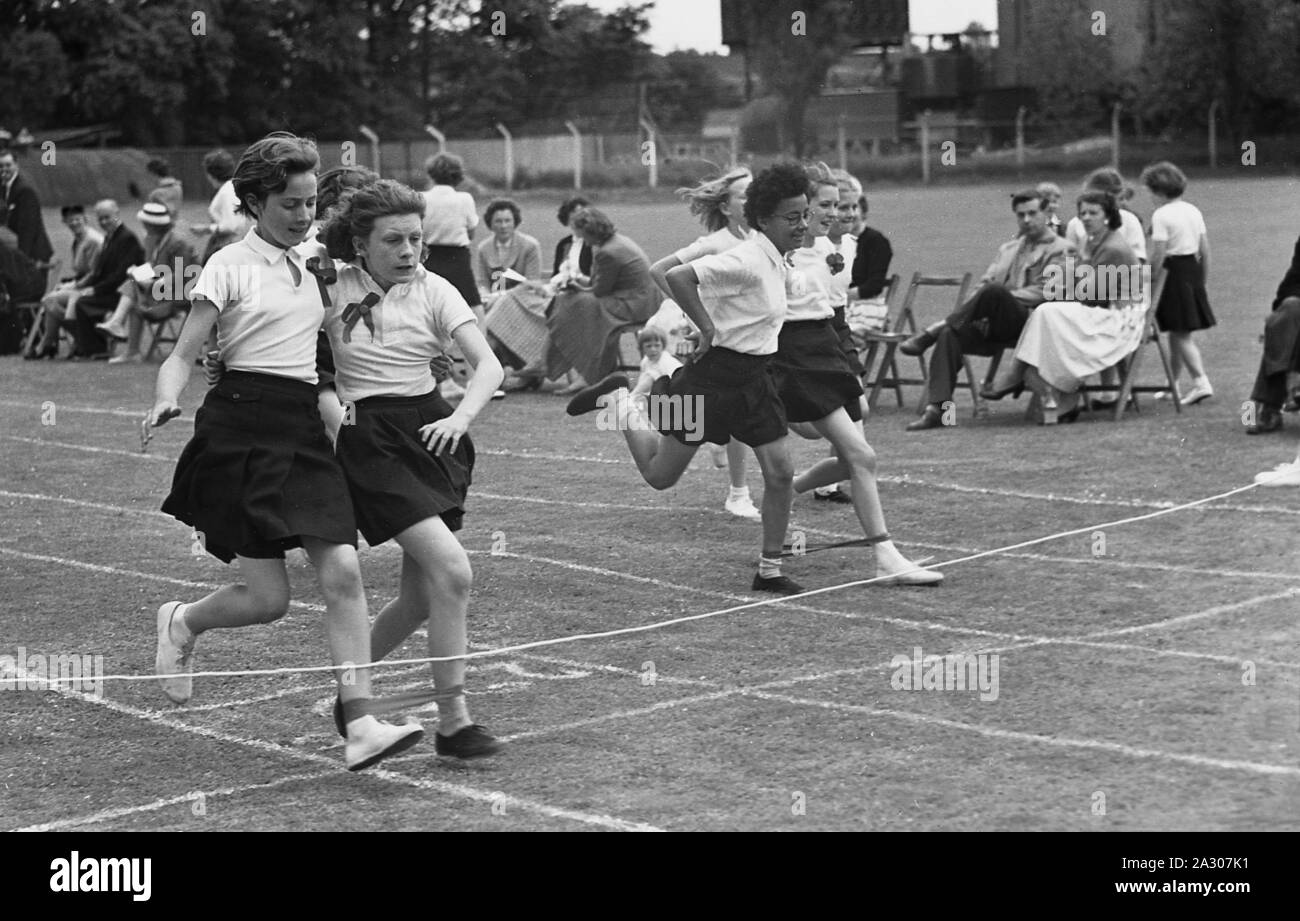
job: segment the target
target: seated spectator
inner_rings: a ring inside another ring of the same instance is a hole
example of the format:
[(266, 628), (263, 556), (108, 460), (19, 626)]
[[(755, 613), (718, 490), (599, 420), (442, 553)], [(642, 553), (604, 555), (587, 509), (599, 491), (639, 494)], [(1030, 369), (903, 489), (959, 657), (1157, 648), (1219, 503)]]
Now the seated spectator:
[(45, 273), (38, 264), (19, 250), (17, 235), (7, 227), (0, 227), (0, 301), (7, 300), (14, 303), (29, 303), (39, 301), (44, 293)]
[(201, 255), (201, 261), (205, 264), (211, 255), (225, 246), (242, 238), (247, 232), (251, 224), (245, 216), (237, 211), (239, 202), (232, 183), (235, 167), (235, 160), (226, 150), (216, 149), (205, 155), (203, 159), (204, 170), (214, 193), (209, 205), (210, 223), (191, 225), (191, 232), (197, 235), (207, 235), (207, 242)]
[(1123, 239), (1121, 215), (1115, 197), (1105, 192), (1085, 191), (1078, 199), (1078, 213), (1086, 232), (1084, 249), (1079, 257), (1067, 256), (1063, 280), (1049, 280), (1046, 290), (1048, 298), (1030, 314), (1012, 359), (989, 389), (980, 391), (983, 398), (996, 401), (1010, 394), (1018, 394), (1027, 382), (1040, 397), (1045, 409), (1061, 410), (1060, 422), (1072, 421), (1078, 415), (1077, 390), (1086, 377), (1117, 364), (1139, 345), (1145, 324), (1146, 298), (1151, 297), (1138, 273), (1142, 265)]
[(1284, 426), (1281, 412), (1284, 405), (1300, 403), (1300, 392), (1287, 393), (1287, 377), (1289, 372), (1300, 371), (1300, 240), (1296, 241), (1291, 264), (1280, 283), (1264, 326), (1263, 351), (1251, 396), (1253, 403), (1253, 419), (1247, 421), (1247, 434), (1263, 434), (1279, 430)]
[(41, 309), (36, 319), (43, 329), (41, 337), (23, 357), (28, 360), (50, 358), (57, 353), (60, 324), (65, 320), (72, 320), (74, 315), (67, 310), (75, 299), (76, 293), (90, 276), (98, 261), (103, 246), (103, 235), (88, 225), (82, 205), (65, 205), (61, 210), (62, 221), (73, 235), (72, 246), (71, 271), (60, 279), (61, 284), (41, 300)]
[(178, 217), (183, 203), (183, 189), (180, 180), (171, 175), (170, 167), (166, 160), (160, 158), (150, 159), (146, 167), (148, 171), (158, 177), (158, 185), (149, 193), (148, 201), (160, 203), (167, 207), (174, 220)]
[[(1139, 217), (1127, 206), (1133, 196), (1133, 190), (1125, 181), (1120, 173), (1113, 168), (1105, 167), (1093, 171), (1086, 176), (1082, 185), (1082, 191), (1102, 191), (1114, 196), (1119, 206), (1122, 223), (1121, 232), (1124, 240), (1136, 257), (1144, 263), (1147, 261), (1146, 235)], [(1087, 233), (1079, 216), (1071, 217), (1065, 229), (1065, 238), (1077, 252), (1083, 250)]]
[[(855, 197), (862, 211), (854, 220), (859, 229), (851, 269), (849, 296), (845, 319), (858, 347), (866, 347), (863, 337), (868, 329), (880, 329), (888, 312), (885, 291), (893, 252), (889, 240), (879, 231), (867, 225), (867, 197), (860, 194)], [(845, 202), (845, 191), (841, 188), (841, 202)]]
[(0, 150), (0, 226), (5, 226), (14, 232), (18, 239), (18, 249), (30, 259), (43, 266), (52, 258), (53, 250), (44, 226), (40, 200), (37, 191), (20, 173), (15, 154), (8, 150)]
[[(511, 200), (497, 200), (488, 206), (484, 219), (493, 235), (479, 244), (474, 261), (475, 275), (489, 305), (485, 326), (489, 342), (502, 365), (514, 372), (504, 385), (504, 391), (537, 390), (545, 378), (545, 357), (549, 348), (549, 334), (546, 324), (546, 311), (556, 291), (568, 286), (575, 278), (585, 279), (580, 266), (582, 246), (560, 245), (555, 252), (555, 273), (549, 286), (541, 283), (541, 245), (536, 239), (517, 230), (523, 217), (517, 205)], [(507, 271), (526, 279), (526, 283), (503, 277)], [(559, 212), (566, 217), (576, 208), (562, 205)], [(574, 256), (575, 264), (570, 265), (570, 254)]]
[[(589, 283), (592, 260), (592, 250), (571, 232), (558, 242), (555, 250), (552, 274), (552, 283), (557, 289), (563, 287), (570, 281), (575, 280), (582, 283)], [(557, 218), (562, 226), (569, 228), (572, 214), (591, 203), (584, 196), (571, 196), (562, 203), (557, 212)]]
[(1038, 184), (1035, 190), (1042, 198), (1049, 213), (1048, 222), (1048, 227), (1059, 236), (1065, 236), (1065, 227), (1059, 216), (1059, 207), (1062, 196), (1062, 192), (1059, 186), (1054, 183), (1045, 181)]
[(555, 378), (572, 368), (587, 381), (601, 380), (619, 365), (618, 338), (620, 331), (630, 325), (645, 323), (659, 306), (657, 292), (649, 270), (650, 263), (640, 246), (617, 231), (609, 218), (596, 208), (584, 208), (574, 215), (572, 224), (576, 236), (594, 249), (591, 286), (579, 286), (557, 293), (546, 318), (551, 340), (547, 357), (548, 377)]
[(508, 199), (491, 201), (485, 212), (484, 221), (493, 234), (478, 244), (473, 265), (475, 279), (485, 303), (491, 303), (501, 293), (521, 283), (520, 278), (504, 278), (507, 272), (534, 282), (541, 281), (542, 263), (540, 242), (534, 237), (519, 230), (522, 219), (522, 212), (516, 203)]
[(921, 417), (906, 427), (911, 432), (944, 426), (944, 404), (950, 402), (964, 354), (992, 356), (1016, 344), (1033, 309), (1042, 303), (1050, 268), (1063, 272), (1064, 259), (1070, 245), (1047, 227), (1048, 212), (1036, 190), (1024, 190), (1011, 197), (1019, 231), (1017, 238), (1003, 244), (972, 296), (951, 315), (900, 344), (899, 352), (917, 357), (937, 343), (930, 365), (927, 386), (927, 403)]
[[(106, 238), (100, 257), (91, 274), (78, 289), (75, 302), (68, 307), (73, 317), (74, 347), (73, 358), (100, 359), (108, 357), (107, 341), (95, 325), (117, 306), (120, 289), (128, 277), (129, 268), (143, 263), (145, 256), (140, 240), (121, 222), (119, 207), (115, 201), (106, 198), (96, 205), (96, 218)], [(64, 326), (69, 325), (69, 320), (64, 319)]]
[(125, 352), (109, 360), (111, 364), (142, 362), (140, 342), (144, 321), (160, 321), (188, 309), (187, 282), (197, 278), (198, 259), (194, 241), (175, 226), (172, 213), (161, 202), (148, 202), (136, 216), (146, 230), (143, 264), (132, 267), (131, 276), (121, 286), (117, 308), (111, 318), (96, 325), (96, 329), (127, 343)]

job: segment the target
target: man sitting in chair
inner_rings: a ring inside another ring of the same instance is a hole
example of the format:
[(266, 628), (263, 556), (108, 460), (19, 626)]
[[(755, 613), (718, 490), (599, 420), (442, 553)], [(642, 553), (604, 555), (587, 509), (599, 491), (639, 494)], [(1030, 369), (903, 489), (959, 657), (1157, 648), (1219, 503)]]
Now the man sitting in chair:
[[(1287, 397), (1287, 373), (1300, 370), (1300, 239), (1296, 244), (1291, 264), (1279, 286), (1272, 307), (1272, 312), (1265, 321), (1263, 354), (1251, 396), (1254, 406), (1254, 419), (1248, 420), (1246, 431), (1251, 435), (1268, 433), (1282, 428), (1282, 409)], [(1300, 401), (1294, 393), (1286, 408)]]
[(951, 399), (964, 354), (991, 356), (1016, 345), (1032, 309), (1043, 302), (1049, 267), (1054, 266), (1063, 273), (1065, 256), (1071, 248), (1048, 227), (1049, 212), (1037, 191), (1031, 189), (1013, 194), (1012, 205), (1019, 227), (1018, 237), (1002, 245), (972, 296), (947, 318), (899, 344), (900, 353), (918, 357), (933, 345), (937, 346), (930, 364), (927, 387), (927, 404), (920, 418), (906, 426), (909, 432), (937, 428), (944, 424), (943, 407)]
[(161, 321), (188, 307), (186, 295), (187, 282), (197, 278), (199, 261), (195, 241), (174, 225), (172, 213), (165, 203), (148, 201), (136, 215), (146, 231), (143, 263), (131, 267), (129, 276), (118, 289), (120, 296), (112, 318), (95, 325), (97, 329), (117, 339), (126, 339), (127, 345), (122, 354), (110, 359), (109, 364), (142, 362), (141, 339), (145, 321)]

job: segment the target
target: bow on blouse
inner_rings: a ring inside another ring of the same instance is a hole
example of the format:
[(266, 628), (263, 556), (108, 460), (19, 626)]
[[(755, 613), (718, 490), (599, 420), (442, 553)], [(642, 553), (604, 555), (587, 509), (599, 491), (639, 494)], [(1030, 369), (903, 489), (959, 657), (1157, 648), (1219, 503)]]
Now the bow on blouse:
[(323, 304), (327, 308), (332, 307), (326, 286), (337, 283), (338, 277), (331, 259), (328, 265), (322, 266), (320, 257), (312, 256), (306, 260), (306, 269), (315, 277)]
[(369, 292), (360, 303), (350, 303), (343, 309), (342, 318), (344, 324), (343, 341), (350, 342), (352, 330), (359, 320), (363, 320), (373, 340), (375, 331), (375, 325), (371, 313), (372, 308), (380, 302), (381, 296), (374, 292)]

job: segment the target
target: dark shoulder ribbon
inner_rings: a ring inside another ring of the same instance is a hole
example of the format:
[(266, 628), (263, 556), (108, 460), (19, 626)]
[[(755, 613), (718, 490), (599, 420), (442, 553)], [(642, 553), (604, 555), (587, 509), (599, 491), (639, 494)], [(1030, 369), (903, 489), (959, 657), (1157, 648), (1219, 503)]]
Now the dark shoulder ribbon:
[(370, 333), (373, 342), (375, 326), (371, 313), (372, 308), (380, 302), (381, 296), (374, 292), (369, 292), (360, 303), (348, 303), (341, 314), (344, 325), (343, 342), (350, 342), (352, 330), (359, 320), (363, 320)]
[(327, 260), (327, 264), (323, 266), (320, 256), (311, 256), (306, 261), (306, 269), (315, 277), (323, 305), (327, 308), (332, 306), (327, 287), (337, 283), (338, 277), (332, 260)]

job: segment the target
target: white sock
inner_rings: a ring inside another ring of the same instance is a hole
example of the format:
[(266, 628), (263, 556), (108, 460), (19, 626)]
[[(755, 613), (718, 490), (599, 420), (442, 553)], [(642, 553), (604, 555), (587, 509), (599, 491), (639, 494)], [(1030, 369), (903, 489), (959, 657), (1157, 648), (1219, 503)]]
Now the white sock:
[(189, 628), (185, 621), (184, 616), (186, 609), (191, 605), (187, 604), (182, 604), (176, 608), (172, 616), (170, 630), (174, 641), (179, 633), (180, 637), (180, 644), (184, 645), (193, 640), (195, 635)]
[(765, 579), (772, 579), (780, 577), (781, 573), (781, 564), (782, 560), (779, 556), (774, 559), (772, 559), (763, 554), (760, 554), (759, 567), (759, 576)]
[(746, 500), (750, 500), (750, 493), (748, 485), (739, 487), (729, 487), (728, 502)]

